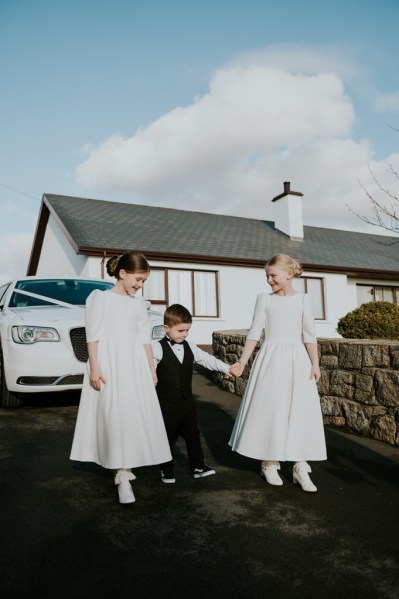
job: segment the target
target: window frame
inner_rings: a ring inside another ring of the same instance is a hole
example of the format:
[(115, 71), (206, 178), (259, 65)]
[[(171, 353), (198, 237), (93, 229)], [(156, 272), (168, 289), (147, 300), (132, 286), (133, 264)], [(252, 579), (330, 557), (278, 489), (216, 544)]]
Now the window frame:
[[(389, 285), (383, 285), (372, 283), (356, 283), (356, 287), (367, 287), (371, 288), (372, 292), (372, 302), (384, 301), (388, 300), (375, 300), (376, 294), (376, 288), (388, 289), (392, 291), (394, 300), (392, 303), (395, 305), (399, 306), (399, 286)], [(369, 302), (364, 302), (361, 304), (358, 303), (358, 299), (356, 296), (358, 307), (363, 304)]]
[(298, 280), (304, 280), (304, 292), (311, 294), (308, 290), (308, 280), (316, 280), (320, 281), (321, 292), (321, 296), (322, 312), (323, 316), (314, 316), (315, 321), (321, 321), (326, 320), (326, 313), (325, 294), (324, 283), (325, 277), (319, 277), (303, 275), (298, 278)]
[(143, 294), (144, 298), (152, 303), (150, 304), (159, 305), (168, 305), (169, 290), (167, 273), (167, 269), (163, 267), (151, 267), (151, 269), (150, 273), (156, 271), (163, 271), (164, 273), (164, 295), (165, 295), (164, 299), (152, 299), (148, 297), (146, 297), (145, 292), (145, 284), (144, 282), (143, 290)]
[[(193, 318), (220, 318), (219, 278), (219, 271), (195, 268), (183, 268), (169, 267), (155, 266), (151, 268), (151, 272), (158, 271), (164, 271), (164, 293), (165, 297), (164, 300), (160, 299), (152, 299), (145, 294), (145, 285), (144, 283), (143, 294), (146, 299), (151, 302), (151, 304), (164, 306), (166, 307), (170, 305), (169, 296), (169, 277), (168, 275), (169, 271), (183, 271), (191, 273), (191, 285), (192, 303), (191, 310)], [(196, 272), (211, 274), (213, 274), (215, 278), (215, 293), (216, 315), (203, 315), (205, 314), (197, 315), (195, 311), (195, 274)]]

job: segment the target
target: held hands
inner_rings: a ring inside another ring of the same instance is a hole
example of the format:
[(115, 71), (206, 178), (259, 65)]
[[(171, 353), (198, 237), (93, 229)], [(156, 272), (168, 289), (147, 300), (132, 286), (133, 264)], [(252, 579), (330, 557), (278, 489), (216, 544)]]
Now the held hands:
[(228, 371), (225, 373), (225, 377), (226, 376), (231, 379), (232, 378), (234, 378), (236, 376), (233, 371), (232, 373), (231, 366)]
[(231, 366), (228, 372), (229, 375), (233, 375), (235, 377), (240, 377), (242, 374), (244, 370), (245, 366), (239, 362), (237, 362)]
[(104, 385), (107, 382), (104, 376), (100, 370), (98, 369), (92, 369), (90, 373), (90, 383), (91, 387), (97, 391), (100, 391), (101, 385), (101, 381)]

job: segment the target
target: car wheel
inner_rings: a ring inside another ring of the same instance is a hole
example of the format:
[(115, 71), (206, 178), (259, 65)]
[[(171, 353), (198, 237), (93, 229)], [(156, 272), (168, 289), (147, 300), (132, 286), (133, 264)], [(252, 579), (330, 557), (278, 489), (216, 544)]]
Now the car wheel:
[(5, 378), (4, 369), (3, 354), (0, 348), (0, 404), (2, 408), (7, 408), (18, 407), (21, 403), (21, 401), (16, 394), (10, 392), (7, 388)]

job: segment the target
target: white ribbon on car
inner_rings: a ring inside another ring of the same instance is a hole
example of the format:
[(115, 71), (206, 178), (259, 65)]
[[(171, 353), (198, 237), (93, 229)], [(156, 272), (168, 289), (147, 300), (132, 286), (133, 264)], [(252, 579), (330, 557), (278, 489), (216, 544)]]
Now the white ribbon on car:
[(13, 293), (18, 293), (18, 294), (39, 299), (55, 305), (58, 305), (63, 307), (75, 309), (77, 308), (85, 310), (85, 306), (72, 304), (46, 296), (31, 292), (25, 291), (20, 290), (14, 287)]

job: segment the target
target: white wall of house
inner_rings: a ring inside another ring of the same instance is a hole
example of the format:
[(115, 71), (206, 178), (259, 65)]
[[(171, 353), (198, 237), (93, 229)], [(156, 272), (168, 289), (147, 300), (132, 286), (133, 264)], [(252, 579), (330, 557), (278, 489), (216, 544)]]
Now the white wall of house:
[[(236, 329), (248, 329), (251, 323), (256, 297), (259, 292), (271, 290), (266, 282), (265, 271), (261, 268), (245, 268), (241, 267), (161, 261), (150, 261), (152, 267), (175, 269), (184, 269), (218, 271), (219, 277), (219, 318), (194, 317), (190, 337), (195, 343), (210, 344), (212, 340), (213, 331)], [(324, 274), (313, 272), (304, 272), (304, 276), (322, 278), (323, 284), (326, 315), (325, 320), (316, 320), (316, 333), (318, 337), (339, 337), (336, 328), (338, 319), (356, 307), (356, 289), (349, 288), (346, 275), (334, 274)], [(88, 257), (88, 264), (89, 277), (101, 278), (101, 258), (95, 257)], [(104, 267), (105, 279), (109, 278)], [(157, 309), (156, 304), (152, 307)]]
[(77, 255), (53, 216), (50, 214), (48, 223), (46, 229), (37, 272), (38, 276), (50, 277), (54, 276), (56, 277), (79, 276), (84, 277), (89, 276), (88, 271), (88, 263), (87, 256)]
[[(104, 278), (108, 280), (111, 280), (106, 271), (105, 264), (106, 260), (102, 258), (91, 256), (86, 257), (88, 274), (86, 275), (91, 278), (95, 278), (97, 279)], [(113, 279), (114, 283), (115, 281), (114, 277)], [(108, 256), (107, 260), (110, 258)]]
[[(200, 344), (211, 344), (213, 331), (236, 329), (246, 329), (250, 326), (257, 293), (264, 291), (270, 291), (263, 268), (248, 268), (216, 265), (160, 261), (150, 261), (152, 267), (163, 267), (171, 269), (181, 269), (217, 271), (219, 287), (219, 318), (195, 317), (189, 338)], [(52, 216), (50, 217), (45, 236), (37, 273), (40, 276), (78, 276), (96, 278), (101, 278), (103, 273), (105, 279), (109, 280), (103, 259), (99, 257), (76, 255), (69, 242)], [(381, 284), (373, 280), (348, 279), (346, 275), (311, 272), (304, 272), (304, 276), (322, 278), (323, 284), (326, 320), (316, 320), (316, 333), (318, 337), (339, 337), (336, 330), (338, 319), (358, 306), (356, 288), (356, 284)], [(385, 282), (382, 284), (397, 286), (395, 282)]]

